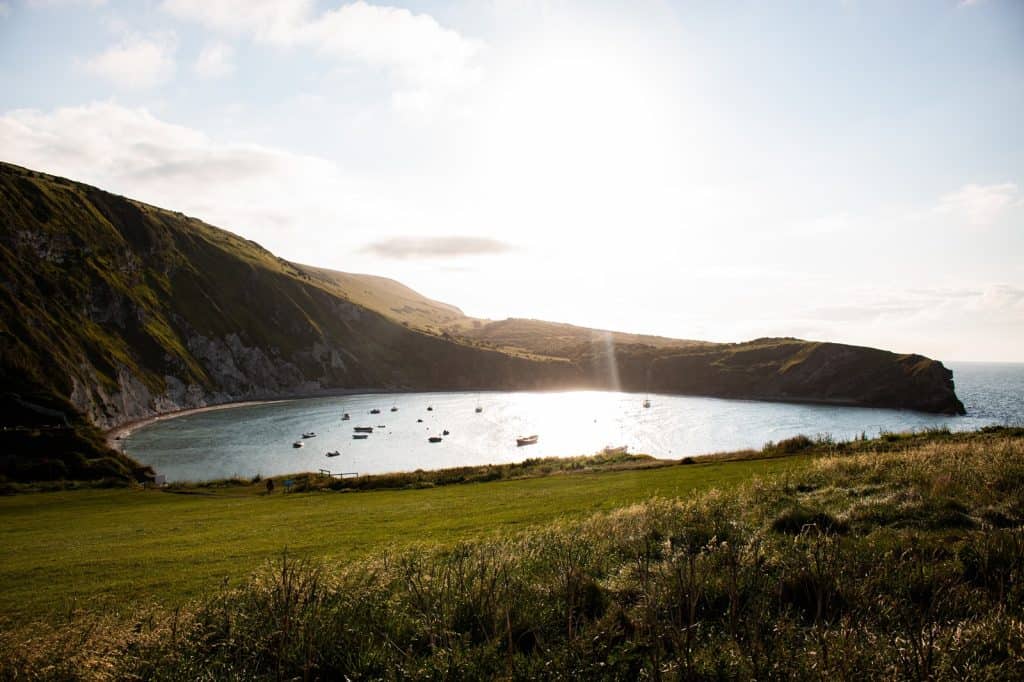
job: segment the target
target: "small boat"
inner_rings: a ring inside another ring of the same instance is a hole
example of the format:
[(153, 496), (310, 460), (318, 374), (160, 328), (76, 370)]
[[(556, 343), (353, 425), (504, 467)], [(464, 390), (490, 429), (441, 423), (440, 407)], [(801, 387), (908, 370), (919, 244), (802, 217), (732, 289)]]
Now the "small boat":
[(378, 423), (377, 428), (382, 429), (386, 428), (386, 425), (379, 424)]
[(332, 452), (328, 452), (326, 453), (326, 457), (336, 457), (340, 455), (340, 451), (334, 451)]
[(352, 436), (353, 439), (366, 439), (368, 438), (368, 434), (364, 433), (354, 433)]
[(651, 402), (648, 398), (643, 401), (643, 407), (646, 408), (650, 408), (651, 406)]
[(529, 435), (531, 436), (520, 437), (516, 438), (517, 446), (523, 446), (535, 444), (538, 442), (538, 435)]
[(346, 412), (342, 415), (341, 420), (345, 421), (350, 419), (350, 414)]
[(478, 405), (475, 409), (475, 412), (478, 413), (482, 413), (483, 411), (483, 407)]
[(429, 443), (438, 443), (442, 441), (442, 437), (437, 436), (433, 436), (428, 438)]
[(427, 409), (427, 411), (433, 411), (433, 407), (432, 406), (428, 406)]
[(417, 419), (417, 423), (421, 423), (424, 421), (421, 419)]
[(301, 441), (295, 441), (297, 442), (293, 442), (292, 447), (295, 448), (302, 448), (305, 444)]
[(302, 438), (310, 438), (315, 437), (318, 435), (314, 432), (306, 432), (308, 433), (303, 433)]
[(442, 434), (443, 436), (447, 436), (451, 434), (450, 433), (448, 430), (443, 430)]
[(370, 410), (370, 414), (380, 414), (380, 410), (376, 408)]
[(399, 408), (396, 407), (398, 406), (394, 406), (389, 410), (392, 412), (397, 412)]
[(353, 428), (356, 433), (373, 433), (373, 426), (358, 426)]

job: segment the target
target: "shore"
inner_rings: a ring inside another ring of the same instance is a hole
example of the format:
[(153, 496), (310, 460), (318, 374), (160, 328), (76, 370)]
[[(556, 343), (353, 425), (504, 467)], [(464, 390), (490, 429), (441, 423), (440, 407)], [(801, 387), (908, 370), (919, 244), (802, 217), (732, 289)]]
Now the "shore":
[(142, 428), (156, 422), (202, 413), (251, 406), (286, 402), (300, 398), (285, 398), (281, 399), (255, 400), (224, 403), (196, 408), (192, 408), (166, 413), (128, 422), (107, 431), (106, 436), (108, 446), (121, 452), (121, 441), (138, 428)]
[[(157, 422), (207, 412), (259, 405), (279, 403), (315, 398), (337, 397), (351, 395), (413, 393), (421, 392), (438, 393), (456, 393), (467, 392), (462, 389), (445, 389), (425, 391), (397, 388), (347, 388), (343, 389), (328, 389), (312, 393), (292, 395), (286, 397), (227, 402), (208, 406), (178, 410), (131, 421), (105, 431), (108, 446), (121, 452), (121, 440), (136, 430)], [(474, 392), (485, 393), (501, 390), (499, 389), (479, 389)]]

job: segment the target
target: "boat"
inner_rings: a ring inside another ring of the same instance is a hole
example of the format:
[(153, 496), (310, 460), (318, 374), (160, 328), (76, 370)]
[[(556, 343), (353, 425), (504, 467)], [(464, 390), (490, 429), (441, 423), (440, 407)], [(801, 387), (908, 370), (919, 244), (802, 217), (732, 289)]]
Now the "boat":
[(308, 433), (303, 433), (302, 438), (310, 438), (315, 437), (318, 435), (314, 432), (306, 432)]
[(334, 451), (332, 452), (328, 452), (326, 453), (326, 457), (336, 457), (340, 455), (340, 451)]
[(392, 412), (397, 412), (399, 408), (396, 407), (398, 406), (394, 406), (389, 410)]
[(417, 423), (421, 423), (424, 421), (421, 418), (419, 419), (417, 419)]
[(643, 401), (643, 407), (646, 408), (650, 408), (651, 406), (651, 402), (648, 398)]
[(352, 436), (353, 439), (366, 439), (368, 438), (368, 434), (364, 433), (354, 433)]
[(483, 407), (479, 405), (477, 407), (476, 405), (475, 412), (478, 413), (482, 413), (483, 411)]
[(427, 411), (433, 411), (433, 407), (432, 406), (428, 406), (427, 409)]
[(442, 437), (438, 436), (433, 436), (428, 438), (429, 443), (438, 443), (442, 441)]
[(305, 444), (301, 441), (295, 441), (297, 442), (293, 442), (292, 447), (295, 448), (302, 448)]
[(538, 435), (530, 435), (516, 438), (517, 446), (523, 446), (535, 444), (537, 443), (539, 438)]
[(370, 414), (380, 414), (380, 410), (376, 408), (374, 408), (370, 410)]
[(443, 436), (447, 436), (451, 434), (450, 433), (448, 430), (443, 430), (442, 434)]
[(358, 426), (353, 428), (356, 433), (373, 433), (373, 426)]
[(350, 414), (346, 412), (342, 415), (341, 420), (345, 421), (350, 419)]
[(480, 403), (480, 396), (478, 393), (477, 400), (477, 405), (475, 409), (476, 414), (477, 413), (481, 413), (483, 412), (483, 408), (481, 404)]

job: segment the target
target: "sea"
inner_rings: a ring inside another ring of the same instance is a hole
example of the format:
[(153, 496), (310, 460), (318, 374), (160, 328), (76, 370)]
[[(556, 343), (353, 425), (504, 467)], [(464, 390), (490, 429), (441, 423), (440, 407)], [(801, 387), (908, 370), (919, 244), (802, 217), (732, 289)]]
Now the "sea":
[[(372, 393), (290, 400), (209, 411), (156, 421), (122, 437), (124, 451), (171, 482), (276, 476), (305, 471), (360, 475), (522, 461), (534, 457), (589, 455), (610, 447), (627, 447), (629, 452), (673, 459), (761, 446), (800, 434), (842, 440), (885, 433), (932, 429), (971, 430), (990, 425), (1024, 425), (1024, 363), (945, 363), (953, 370), (956, 391), (968, 411), (966, 416), (944, 416), (905, 410), (828, 406), (606, 391), (526, 392), (442, 392)], [(355, 426), (373, 427), (373, 433), (361, 440), (352, 439)], [(519, 446), (516, 438), (537, 434), (536, 444)]]

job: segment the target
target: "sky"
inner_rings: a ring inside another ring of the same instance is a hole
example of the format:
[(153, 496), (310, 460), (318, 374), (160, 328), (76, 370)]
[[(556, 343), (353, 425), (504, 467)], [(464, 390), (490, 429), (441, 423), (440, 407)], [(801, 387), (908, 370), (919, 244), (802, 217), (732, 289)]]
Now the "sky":
[(1024, 4), (1018, 0), (860, 1), (470, 0), (376, 3), (335, 0), (0, 0), (0, 159), (78, 180), (196, 217), (244, 236), (295, 262), (387, 276), (481, 318), (531, 317), (609, 329), (721, 342), (784, 335), (873, 346), (946, 360), (1024, 361)]

